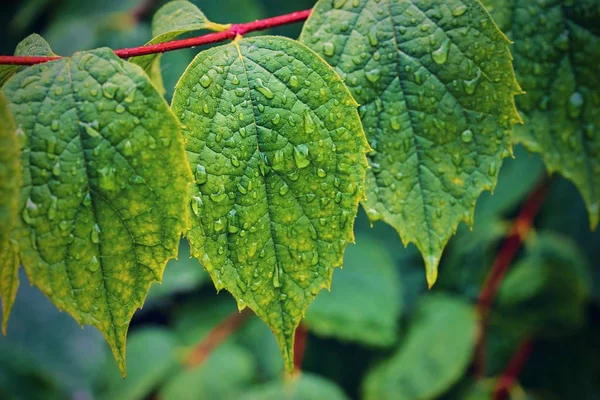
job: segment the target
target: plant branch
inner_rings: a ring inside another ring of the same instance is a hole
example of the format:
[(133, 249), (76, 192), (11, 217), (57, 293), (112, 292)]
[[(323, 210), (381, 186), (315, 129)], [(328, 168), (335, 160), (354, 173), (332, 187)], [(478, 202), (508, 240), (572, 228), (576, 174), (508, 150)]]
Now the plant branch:
[(308, 334), (307, 328), (301, 323), (295, 331), (294, 354), (294, 368), (296, 373), (299, 373), (301, 371), (306, 347), (306, 342)]
[[(306, 10), (242, 24), (232, 24), (230, 28), (221, 32), (207, 34), (187, 39), (177, 40), (157, 44), (114, 50), (115, 54), (121, 58), (125, 58), (162, 53), (170, 51), (225, 41), (251, 32), (263, 30), (306, 20), (311, 13), (311, 9)], [(55, 60), (62, 57), (13, 56), (0, 56), (0, 65), (33, 65)]]
[(197, 344), (193, 350), (189, 354), (184, 364), (189, 368), (195, 367), (201, 364), (220, 344), (244, 325), (253, 313), (250, 309), (247, 308), (240, 312), (235, 311), (211, 330), (201, 342)]
[(533, 340), (529, 338), (525, 338), (519, 345), (518, 349), (516, 350), (507, 367), (499, 379), (493, 394), (493, 400), (505, 400), (508, 396), (510, 389), (514, 384), (520, 372), (530, 357), (533, 349)]
[(485, 376), (485, 354), (487, 342), (487, 336), (489, 313), (495, 297), (500, 286), (512, 262), (531, 229), (534, 219), (541, 207), (549, 183), (545, 179), (529, 196), (514, 222), (497, 255), (493, 265), (487, 276), (479, 295), (477, 308), (480, 318), (480, 326), (479, 339), (475, 349), (474, 372), (476, 377), (480, 378)]

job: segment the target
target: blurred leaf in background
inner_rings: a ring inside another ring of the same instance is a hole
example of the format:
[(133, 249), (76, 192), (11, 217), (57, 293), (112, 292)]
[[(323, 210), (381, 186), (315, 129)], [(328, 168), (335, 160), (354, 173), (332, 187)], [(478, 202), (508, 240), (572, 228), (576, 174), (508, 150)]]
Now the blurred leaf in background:
[(400, 278), (391, 257), (383, 246), (369, 238), (358, 236), (357, 243), (347, 248), (344, 258), (343, 269), (335, 271), (331, 291), (318, 296), (308, 309), (304, 323), (311, 331), (323, 336), (358, 342), (368, 346), (388, 346), (393, 345), (398, 334), (398, 324), (402, 309)]

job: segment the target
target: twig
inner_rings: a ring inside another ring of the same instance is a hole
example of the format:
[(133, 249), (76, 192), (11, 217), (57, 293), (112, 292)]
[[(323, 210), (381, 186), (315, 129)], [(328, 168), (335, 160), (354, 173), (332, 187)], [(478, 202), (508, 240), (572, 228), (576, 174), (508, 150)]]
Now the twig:
[(304, 325), (300, 324), (296, 330), (295, 334), (294, 351), (294, 365), (295, 373), (299, 373), (302, 369), (302, 365), (306, 347), (306, 342), (308, 334), (308, 330)]
[[(290, 24), (306, 20), (311, 13), (311, 9), (306, 10), (242, 24), (232, 24), (230, 28), (222, 32), (212, 33), (191, 38), (166, 42), (152, 45), (114, 50), (115, 54), (121, 58), (126, 58), (145, 55), (162, 53), (175, 50), (220, 42), (240, 36), (250, 32), (263, 30), (278, 26)], [(62, 57), (13, 56), (0, 56), (0, 65), (33, 65), (59, 59)]]
[(497, 255), (492, 268), (488, 274), (479, 295), (478, 302), (478, 310), (480, 318), (480, 330), (478, 342), (476, 346), (474, 364), (474, 373), (477, 378), (485, 377), (485, 354), (487, 343), (487, 336), (489, 312), (500, 285), (521, 245), (526, 238), (531, 228), (534, 219), (540, 209), (547, 190), (548, 182), (545, 180), (532, 192), (524, 204), (519, 214), (515, 220)]
[(206, 337), (192, 350), (185, 361), (185, 365), (190, 368), (200, 365), (211, 353), (215, 349), (226, 339), (243, 326), (248, 319), (253, 314), (251, 310), (247, 308), (241, 312), (235, 311), (210, 331)]
[(521, 370), (529, 359), (533, 349), (533, 339), (527, 338), (522, 340), (510, 361), (507, 367), (499, 379), (493, 394), (493, 400), (503, 400), (507, 399), (510, 389), (514, 384)]

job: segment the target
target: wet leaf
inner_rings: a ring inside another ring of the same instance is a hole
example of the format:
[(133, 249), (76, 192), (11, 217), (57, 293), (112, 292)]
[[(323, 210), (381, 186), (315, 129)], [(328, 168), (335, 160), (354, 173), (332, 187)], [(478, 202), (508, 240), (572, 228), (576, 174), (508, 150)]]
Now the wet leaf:
[(359, 199), (363, 197), (363, 183), (366, 166), (365, 152), (368, 148), (356, 110), (356, 104), (334, 71), (304, 45), (289, 39), (267, 36), (241, 40), (200, 53), (188, 68), (177, 85), (172, 107), (184, 124), (188, 158), (196, 179), (191, 201), (192, 227), (187, 234), (194, 256), (198, 257), (211, 276), (217, 289), (228, 289), (237, 300), (240, 308), (249, 307), (270, 326), (276, 335), (288, 369), (292, 368), (294, 331), (308, 306), (321, 288), (328, 287), (334, 267), (340, 265), (346, 244), (353, 239), (352, 229)]
[(371, 221), (383, 220), (396, 228), (405, 244), (415, 243), (425, 258), (428, 285), (433, 285), (437, 276), (437, 266), (446, 243), (461, 221), (472, 222), (475, 203), (482, 191), (494, 189), (502, 160), (510, 154), (510, 132), (513, 124), (519, 120), (514, 103), (514, 94), (521, 92), (513, 72), (507, 39), (498, 29), (478, 0), (428, 0), (367, 0), (345, 1), (319, 0), (303, 29), (301, 40), (323, 56), (344, 79), (355, 99), (361, 104), (360, 113), (367, 136), (374, 151), (369, 156), (371, 168), (367, 176), (367, 199), (362, 203)]
[(373, 399), (430, 399), (437, 398), (462, 376), (470, 361), (476, 338), (476, 315), (472, 306), (457, 298), (444, 295), (432, 295), (423, 297), (417, 307), (407, 334), (394, 355), (373, 368), (366, 377), (363, 393), (366, 400)]
[(527, 94), (518, 98), (517, 104), (526, 124), (515, 129), (515, 139), (523, 144), (531, 151), (540, 153), (549, 171), (559, 173), (574, 183), (580, 191), (588, 210), (591, 229), (596, 229), (600, 216), (600, 96), (600, 77), (597, 70), (600, 60), (600, 32), (597, 21), (600, 16), (600, 2), (587, 0), (576, 0), (561, 2), (536, 2), (520, 1), (510, 4), (502, 0), (483, 0), (485, 4), (501, 27), (515, 43), (513, 47), (514, 65), (519, 81)]
[(11, 233), (16, 222), (18, 213), (18, 198), (22, 182), (21, 175), (20, 152), (16, 128), (13, 118), (8, 108), (5, 96), (0, 91), (0, 224), (1, 228), (0, 233), (0, 299), (2, 303), (2, 332), (6, 335), (6, 328), (12, 307), (14, 303), (19, 283), (18, 275), (19, 263), (16, 254), (16, 243), (11, 238)]
[(139, 67), (118, 59), (110, 49), (100, 49), (28, 68), (14, 76), (4, 87), (17, 127), (23, 131), (25, 140), (22, 152), (23, 177), (17, 231), (21, 261), (32, 283), (38, 286), (59, 308), (67, 311), (81, 324), (93, 324), (105, 335), (123, 374), (125, 370), (125, 338), (132, 315), (142, 305), (151, 282), (160, 280), (167, 260), (176, 256), (180, 236), (186, 225), (186, 195), (191, 177), (185, 158), (178, 122), (162, 98)]

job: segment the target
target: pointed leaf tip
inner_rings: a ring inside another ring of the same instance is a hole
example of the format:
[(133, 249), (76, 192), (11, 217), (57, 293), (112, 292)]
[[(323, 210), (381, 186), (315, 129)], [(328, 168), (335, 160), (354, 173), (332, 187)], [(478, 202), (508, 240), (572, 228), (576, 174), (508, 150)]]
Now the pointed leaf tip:
[[(128, 326), (135, 311), (142, 306), (151, 284), (161, 278), (166, 262), (177, 254), (180, 237), (186, 226), (188, 200), (187, 195), (192, 174), (187, 163), (179, 123), (164, 100), (140, 68), (118, 58), (111, 49), (103, 48), (24, 69), (9, 80), (4, 87), (10, 110), (25, 140), (21, 155), (23, 178), (15, 236), (18, 241), (19, 256), (31, 283), (37, 286), (60, 308), (72, 315), (81, 325), (89, 324), (99, 328), (109, 344), (121, 371), (125, 375), (125, 343)], [(53, 195), (41, 195), (35, 189), (39, 184), (53, 187)], [(45, 140), (31, 140), (44, 135)], [(52, 173), (46, 173), (49, 165)]]
[(439, 258), (432, 255), (425, 257), (426, 276), (428, 287), (430, 290), (437, 280), (438, 274), (438, 270)]
[[(455, 14), (448, 12), (449, 2), (445, 0), (419, 1), (372, 1), (368, 0), (342, 1), (318, 0), (303, 29), (300, 40), (321, 55), (346, 81), (352, 94), (359, 104), (362, 121), (373, 151), (369, 155), (370, 167), (366, 184), (367, 198), (362, 203), (371, 221), (382, 220), (394, 227), (400, 234), (404, 243), (416, 243), (428, 264), (427, 279), (431, 286), (435, 281), (437, 261), (427, 259), (432, 255), (439, 257), (460, 222), (469, 221), (476, 201), (482, 192), (494, 187), (503, 159), (509, 154), (512, 126), (518, 119), (514, 97), (518, 89), (507, 42), (479, 1), (464, 1)], [(479, 36), (467, 35), (473, 27), (473, 21), (477, 21)]]
[(249, 39), (239, 38), (232, 43), (202, 52), (192, 62), (178, 83), (174, 94), (172, 108), (183, 121), (189, 161), (197, 179), (192, 191), (192, 227), (187, 234), (193, 254), (197, 255), (217, 286), (227, 289), (237, 300), (252, 309), (274, 332), (282, 352), (286, 369), (293, 372), (294, 333), (308, 306), (320, 290), (329, 286), (333, 268), (340, 265), (346, 245), (350, 242), (359, 200), (363, 196), (368, 146), (353, 99), (338, 75), (316, 54), (299, 42), (281, 37), (266, 36)]

